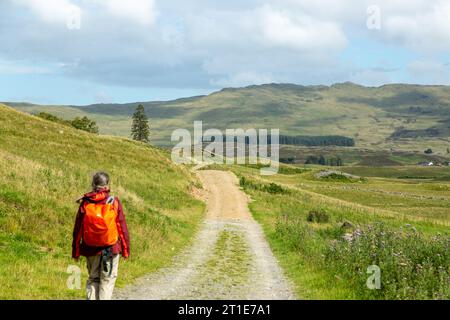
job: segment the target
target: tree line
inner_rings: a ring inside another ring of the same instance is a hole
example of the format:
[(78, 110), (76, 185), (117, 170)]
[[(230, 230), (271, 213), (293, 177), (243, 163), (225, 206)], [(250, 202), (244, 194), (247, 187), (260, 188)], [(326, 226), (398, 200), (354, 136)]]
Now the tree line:
[(280, 135), (280, 144), (289, 145), (315, 146), (341, 146), (352, 147), (356, 145), (354, 139), (348, 137), (336, 135), (312, 136), (296, 136)]
[[(341, 146), (350, 147), (355, 146), (354, 139), (343, 136), (334, 135), (316, 136), (295, 136), (279, 135), (279, 144), (285, 145), (289, 145), (314, 146)], [(230, 137), (234, 139), (232, 139), (228, 139), (225, 134), (222, 139), (225, 143), (227, 140), (234, 140), (234, 142), (238, 142), (238, 137), (234, 135)], [(208, 137), (204, 137), (202, 141), (207, 142), (213, 141), (215, 140)], [(245, 144), (249, 144), (251, 139), (247, 136), (244, 137)], [(267, 137), (267, 143), (271, 145), (271, 137), (269, 134)], [(259, 136), (256, 136), (256, 143), (259, 143)]]
[(343, 160), (338, 156), (334, 157), (331, 157), (327, 158), (322, 155), (318, 156), (308, 156), (305, 162), (305, 164), (315, 164), (319, 165), (336, 166), (343, 166), (344, 164)]

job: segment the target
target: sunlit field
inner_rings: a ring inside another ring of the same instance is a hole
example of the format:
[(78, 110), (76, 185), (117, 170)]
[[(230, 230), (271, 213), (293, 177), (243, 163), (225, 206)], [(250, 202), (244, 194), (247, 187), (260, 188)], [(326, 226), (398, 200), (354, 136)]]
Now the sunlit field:
[[(236, 166), (231, 169), (239, 176), (241, 186), (253, 199), (250, 208), (254, 216), (263, 226), (272, 248), (288, 275), (296, 285), (299, 298), (328, 299), (449, 299), (450, 295), (448, 280), (450, 276), (450, 183), (438, 179), (419, 180), (359, 176), (348, 179), (337, 176), (331, 179), (316, 178), (316, 174), (325, 168), (292, 169), (283, 166), (280, 174), (262, 178), (255, 167)], [(371, 265), (378, 265), (381, 271), (381, 289), (369, 290), (365, 284), (369, 275), (366, 269)], [(402, 175), (417, 175), (417, 168), (402, 169)], [(441, 168), (432, 174), (441, 176), (446, 173), (447, 168)]]
[[(78, 207), (76, 200), (84, 193), (89, 191), (91, 175), (98, 170), (105, 170), (110, 173), (112, 193), (120, 198), (123, 204), (129, 228), (132, 230), (130, 260), (121, 262), (121, 275), (118, 281), (118, 287), (145, 273), (151, 272), (170, 262), (172, 257), (189, 242), (201, 219), (204, 208), (203, 204), (191, 196), (190, 191), (198, 182), (187, 169), (173, 165), (164, 151), (125, 139), (94, 135), (47, 121), (0, 106), (0, 299), (17, 299), (84, 298), (85, 262), (82, 258), (78, 264), (71, 260), (72, 230)], [(66, 284), (68, 278), (67, 267), (74, 264), (81, 268), (83, 277), (80, 290), (69, 290)]]

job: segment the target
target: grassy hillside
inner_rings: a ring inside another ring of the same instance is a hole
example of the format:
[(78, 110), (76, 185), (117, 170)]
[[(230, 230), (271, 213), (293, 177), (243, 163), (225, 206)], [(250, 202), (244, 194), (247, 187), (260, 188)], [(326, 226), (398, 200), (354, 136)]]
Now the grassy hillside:
[[(250, 208), (256, 220), (261, 223), (271, 247), (285, 271), (296, 286), (298, 296), (307, 299), (450, 299), (450, 287), (448, 281), (450, 274), (450, 182), (438, 178), (449, 173), (447, 168), (434, 168), (433, 177), (426, 179), (403, 179), (396, 175), (413, 177), (424, 174), (414, 167), (389, 168), (364, 171), (364, 168), (351, 168), (359, 173), (370, 172), (372, 175), (353, 180), (337, 177), (326, 179), (317, 178), (316, 174), (322, 169), (311, 167), (295, 171), (284, 168), (279, 175), (262, 177), (256, 169), (242, 166), (235, 166), (231, 169), (240, 177), (241, 186), (252, 198)], [(381, 290), (369, 290), (365, 284), (369, 276), (366, 269), (371, 265), (378, 265), (381, 271)], [(378, 173), (386, 177), (372, 177)]]
[[(165, 102), (143, 102), (151, 119), (153, 141), (159, 144), (169, 144), (171, 131), (176, 128), (192, 128), (193, 120), (203, 120), (205, 128), (280, 128), (283, 135), (341, 135), (356, 139), (356, 147), (377, 150), (414, 151), (422, 153), (425, 148), (431, 148), (438, 154), (445, 156), (450, 145), (450, 86), (388, 85), (377, 87), (365, 87), (349, 83), (344, 83), (331, 86), (304, 86), (289, 84), (271, 84), (232, 89), (225, 89), (209, 95)], [(26, 112), (47, 111), (66, 118), (86, 115), (97, 120), (103, 133), (125, 136), (129, 135), (130, 117), (137, 103), (129, 104), (106, 104), (83, 106), (41, 106), (22, 104), (11, 104), (16, 108)]]
[(144, 273), (150, 272), (167, 263), (174, 254), (189, 241), (202, 217), (203, 204), (190, 196), (190, 189), (197, 183), (188, 170), (173, 165), (164, 151), (125, 139), (94, 135), (34, 117), (0, 105), (0, 299), (84, 298), (84, 284), (86, 273), (83, 260), (77, 265), (83, 269), (82, 289), (70, 291), (66, 286), (68, 265), (75, 264), (71, 259), (72, 228), (78, 206), (74, 201), (81, 195), (89, 190), (91, 174), (98, 170), (106, 170), (112, 177), (111, 189), (123, 202), (131, 238), (131, 259), (121, 263), (118, 282), (119, 286)]
[[(449, 160), (450, 155), (446, 154), (442, 155), (434, 154), (427, 155), (422, 151), (409, 151), (382, 149), (375, 149), (355, 147), (339, 147), (335, 146), (321, 147), (310, 147), (283, 145), (280, 148), (280, 159), (294, 159), (295, 163), (303, 165), (309, 156), (314, 156), (318, 157), (322, 155), (326, 158), (333, 158), (338, 157), (342, 159), (345, 165), (351, 165), (371, 167), (397, 166), (406, 165), (416, 165), (420, 162), (427, 161), (438, 163), (442, 163)], [(426, 170), (431, 168), (424, 168)]]

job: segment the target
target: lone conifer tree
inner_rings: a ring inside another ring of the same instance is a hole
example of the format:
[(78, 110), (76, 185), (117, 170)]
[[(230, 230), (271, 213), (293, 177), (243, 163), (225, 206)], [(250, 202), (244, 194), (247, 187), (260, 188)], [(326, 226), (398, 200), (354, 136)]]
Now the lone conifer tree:
[(133, 115), (133, 120), (132, 124), (131, 133), (133, 139), (138, 141), (149, 142), (149, 138), (150, 130), (147, 117), (145, 113), (144, 105), (140, 104), (139, 104), (135, 111)]

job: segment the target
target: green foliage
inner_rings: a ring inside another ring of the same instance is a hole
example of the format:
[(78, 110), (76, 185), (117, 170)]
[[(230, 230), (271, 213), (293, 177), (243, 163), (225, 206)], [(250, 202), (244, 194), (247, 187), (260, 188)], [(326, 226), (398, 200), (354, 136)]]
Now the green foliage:
[(43, 119), (68, 126), (71, 126), (77, 129), (85, 131), (90, 133), (99, 134), (99, 129), (95, 121), (92, 120), (85, 116), (83, 117), (77, 117), (72, 120), (65, 120), (54, 115), (46, 112), (38, 112), (36, 116)]
[(286, 190), (279, 185), (275, 183), (264, 184), (255, 182), (248, 179), (243, 176), (242, 176), (239, 181), (241, 187), (255, 190), (259, 190), (265, 192), (273, 194), (282, 194), (287, 192), (287, 190)]
[(6, 203), (16, 205), (14, 206), (18, 207), (22, 205), (26, 202), (26, 198), (25, 194), (10, 187), (6, 186), (0, 188), (0, 200)]
[(309, 222), (324, 223), (328, 223), (330, 219), (329, 215), (323, 210), (313, 210), (308, 213), (307, 220)]
[(331, 173), (319, 179), (328, 181), (345, 182), (351, 182), (362, 181), (359, 179), (353, 179), (343, 174), (335, 173)]
[(287, 247), (291, 250), (306, 255), (311, 255), (311, 258), (315, 258), (317, 253), (313, 252), (319, 238), (315, 231), (309, 227), (302, 221), (293, 215), (291, 214), (281, 214), (276, 221), (275, 228), (275, 236), (277, 240), (282, 242)]
[(79, 118), (81, 117), (77, 117), (70, 122), (73, 127), (77, 129), (92, 133), (97, 134), (99, 133), (99, 129), (95, 121), (91, 120), (85, 116), (86, 117)]
[(291, 145), (316, 146), (342, 146), (351, 147), (355, 146), (355, 142), (352, 138), (341, 136), (328, 135), (322, 136), (294, 136), (280, 135), (279, 140), (280, 144)]
[(260, 189), (269, 193), (276, 194), (285, 193), (285, 190), (279, 185), (275, 183), (269, 183), (271, 184), (261, 186), (263, 187)]
[[(374, 298), (385, 299), (450, 299), (450, 287), (448, 282), (450, 278), (450, 237), (441, 235), (426, 237), (410, 226), (397, 230), (392, 230), (380, 223), (370, 225), (363, 230), (354, 231), (352, 241), (338, 240), (328, 247), (325, 256), (325, 264), (341, 278), (354, 284), (359, 296), (366, 299)], [(377, 265), (381, 270), (381, 290), (367, 290), (364, 285), (368, 277), (366, 270), (369, 265)]]
[(429, 148), (425, 150), (424, 153), (427, 154), (432, 154), (433, 152), (431, 148)]
[(145, 113), (144, 105), (140, 104), (139, 104), (134, 113), (132, 118), (133, 118), (132, 126), (131, 131), (132, 138), (135, 140), (145, 142), (149, 142), (150, 128), (149, 129), (148, 119)]
[[(330, 279), (340, 279), (340, 286), (351, 288), (354, 295), (359, 299), (450, 299), (450, 289), (447, 282), (450, 278), (450, 237), (446, 235), (425, 236), (408, 225), (398, 230), (380, 223), (369, 224), (353, 232), (350, 240), (343, 240), (343, 228), (332, 226), (325, 229), (316, 229), (306, 224), (296, 214), (282, 214), (276, 219), (275, 230), (275, 239), (291, 251), (301, 255), (320, 270), (325, 270)], [(365, 284), (369, 275), (366, 271), (370, 265), (378, 265), (381, 269), (382, 286), (380, 290), (369, 290)], [(329, 223), (332, 217), (320, 211), (314, 210), (308, 213), (306, 221)], [(324, 291), (332, 289), (329, 287), (323, 287)]]
[(318, 160), (318, 164), (321, 165), (326, 165), (326, 161), (323, 155), (321, 155)]
[(305, 164), (313, 164), (335, 166), (342, 166), (344, 165), (343, 161), (340, 156), (334, 157), (326, 158), (322, 155), (319, 156), (319, 157), (311, 155), (312, 156), (308, 156), (305, 162)]
[(283, 166), (283, 165), (278, 168), (278, 174), (290, 175), (301, 174), (309, 171), (309, 169), (301, 168), (290, 166)]
[(281, 157), (279, 160), (280, 163), (290, 164), (294, 164), (295, 162), (295, 158), (294, 156), (290, 156), (288, 157)]
[(40, 112), (36, 114), (37, 117), (50, 121), (66, 125), (71, 125), (70, 121), (67, 121), (56, 116), (52, 114), (45, 112)]

